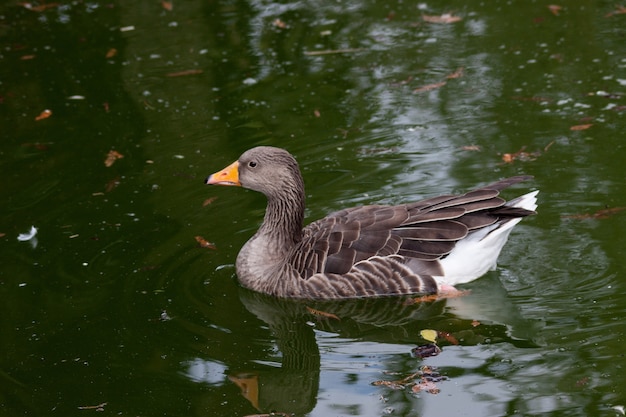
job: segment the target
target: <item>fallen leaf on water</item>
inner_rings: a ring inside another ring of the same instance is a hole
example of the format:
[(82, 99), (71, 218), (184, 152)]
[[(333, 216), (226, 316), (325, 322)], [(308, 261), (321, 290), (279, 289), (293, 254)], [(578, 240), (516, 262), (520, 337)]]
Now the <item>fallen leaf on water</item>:
[(22, 60), (31, 60), (35, 58), (37, 56), (33, 54), (28, 54), (30, 55), (24, 55), (19, 58)]
[(514, 153), (506, 153), (502, 155), (502, 159), (504, 163), (512, 163), (517, 160), (526, 161), (533, 161), (535, 160), (544, 153), (548, 151), (550, 147), (554, 144), (554, 140), (544, 147), (543, 151), (527, 152), (525, 150), (526, 146), (524, 146), (518, 151)]
[(113, 57), (117, 55), (118, 52), (116, 48), (110, 48), (107, 52), (105, 56), (108, 59)]
[(0, 238), (7, 236), (6, 235), (6, 233), (0, 232)]
[(288, 27), (287, 24), (280, 19), (278, 18), (277, 18), (271, 23), (276, 27), (281, 29), (285, 29)]
[(548, 8), (553, 15), (558, 16), (561, 10), (562, 10), (562, 6), (558, 5), (548, 5)]
[(430, 329), (425, 329), (420, 331), (420, 336), (424, 339), (431, 342), (435, 342), (437, 338), (438, 332), (434, 330)]
[(214, 250), (217, 249), (215, 245), (212, 243), (208, 241), (201, 236), (195, 236), (195, 239), (201, 248), (214, 249)]
[(592, 213), (588, 213), (568, 215), (563, 215), (562, 218), (568, 218), (580, 220), (589, 219), (606, 219), (622, 211), (626, 210), (626, 207), (616, 207), (612, 208), (602, 209)]
[(465, 151), (481, 151), (481, 150), (480, 146), (476, 145), (465, 145), (467, 146), (462, 146), (461, 149)]
[(438, 332), (438, 337), (445, 339), (445, 340), (454, 345), (458, 345), (460, 343), (459, 342), (456, 337), (451, 334), (447, 332)]
[(430, 343), (425, 345), (421, 345), (411, 349), (412, 356), (418, 358), (422, 359), (439, 355), (441, 353), (441, 349), (434, 343)]
[(446, 76), (447, 79), (454, 79), (462, 77), (464, 74), (464, 69), (463, 67), (459, 67), (456, 71)]
[(111, 167), (118, 159), (122, 159), (124, 156), (120, 153), (114, 150), (110, 150), (107, 155), (105, 159), (104, 163), (106, 167)]
[(310, 51), (306, 51), (305, 50), (304, 55), (309, 56), (318, 56), (323, 55), (338, 54), (351, 53), (358, 52), (366, 50), (365, 48), (347, 48), (347, 49), (325, 50)]
[(185, 70), (166, 74), (167, 77), (177, 77), (193, 75), (202, 74), (204, 70), (198, 69), (191, 69), (189, 70)]
[(418, 392), (425, 391), (436, 395), (440, 390), (435, 383), (447, 380), (448, 378), (440, 374), (435, 367), (427, 366), (423, 366), (420, 370), (402, 379), (393, 381), (379, 380), (372, 383), (375, 386), (384, 386), (393, 389), (403, 389), (407, 387), (411, 387), (412, 392)]
[(38, 121), (49, 118), (52, 114), (52, 111), (48, 109), (44, 109), (39, 115), (35, 117), (35, 121)]
[(439, 16), (433, 15), (422, 15), (422, 20), (429, 23), (444, 24), (448, 24), (458, 22), (462, 20), (462, 18), (451, 14), (443, 14)]
[(589, 384), (590, 378), (588, 377), (584, 377), (575, 382), (577, 387), (582, 387)]
[(162, 2), (161, 0), (161, 4), (163, 8), (164, 9), (168, 11), (172, 11), (173, 9), (173, 4), (171, 1), (167, 1), (163, 0)]
[(614, 15), (622, 14), (626, 14), (626, 7), (617, 5), (619, 6), (616, 6), (616, 10), (613, 11), (606, 14), (605, 17), (610, 17)]
[(440, 390), (434, 382), (426, 380), (425, 381), (424, 379), (419, 382), (414, 385), (413, 384), (412, 391), (415, 393), (422, 392), (420, 391), (425, 391), (432, 394), (437, 394), (441, 391)]
[(103, 403), (97, 405), (91, 406), (79, 406), (78, 409), (83, 410), (94, 409), (97, 411), (104, 411), (104, 408), (107, 404), (107, 402), (103, 402)]
[(321, 114), (319, 110), (317, 109), (315, 109), (314, 112), (314, 116), (318, 118), (321, 117)]
[(334, 314), (314, 309), (310, 307), (306, 306), (307, 311), (312, 314), (314, 315), (337, 320), (340, 320), (340, 318)]
[(105, 192), (107, 192), (107, 193), (112, 191), (119, 186), (121, 182), (121, 178), (118, 176), (109, 181), (105, 184)]
[(472, 327), (476, 327), (480, 325), (481, 324), (480, 321), (476, 320), (473, 320), (471, 323)]
[(217, 199), (217, 197), (213, 196), (214, 197), (210, 197), (204, 200), (202, 206), (205, 207), (209, 205)]
[(443, 81), (435, 83), (419, 87), (413, 90), (413, 93), (417, 93), (421, 92), (430, 91), (441, 87), (445, 85), (446, 85), (446, 81)]
[(46, 3), (39, 5), (33, 5), (32, 3), (28, 2), (22, 2), (17, 4), (29, 10), (36, 12), (42, 12), (50, 8), (55, 8), (61, 5), (59, 4), (61, 3)]
[(577, 131), (584, 130), (588, 129), (594, 125), (592, 124), (583, 124), (579, 125), (575, 125), (570, 127), (570, 130), (573, 131)]

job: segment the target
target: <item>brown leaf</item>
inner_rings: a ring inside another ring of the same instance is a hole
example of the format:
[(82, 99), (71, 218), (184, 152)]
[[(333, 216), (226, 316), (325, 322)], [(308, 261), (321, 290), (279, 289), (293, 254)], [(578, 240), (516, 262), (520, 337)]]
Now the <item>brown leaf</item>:
[(33, 5), (32, 3), (28, 2), (22, 2), (17, 4), (29, 10), (36, 12), (42, 12), (50, 8), (55, 8), (61, 5), (59, 4), (61, 3), (46, 3), (39, 5)]
[(425, 391), (432, 394), (437, 394), (441, 391), (440, 390), (434, 382), (426, 380), (427, 379), (423, 379), (418, 383), (416, 384), (412, 387), (412, 391), (415, 393), (422, 392), (420, 391)]
[[(504, 163), (512, 163), (517, 160), (526, 161), (535, 161), (538, 157), (542, 155), (542, 151), (528, 152), (525, 151), (526, 146), (523, 146), (520, 150), (514, 153), (506, 153), (502, 155), (502, 159)], [(547, 150), (555, 143), (552, 141), (543, 149), (543, 153), (547, 152)]]
[(618, 5), (619, 6), (616, 6), (617, 9), (613, 11), (606, 14), (605, 17), (610, 17), (614, 15), (622, 14), (626, 14), (626, 7)]
[(429, 23), (444, 24), (448, 24), (458, 22), (462, 20), (462, 18), (451, 14), (443, 14), (439, 16), (431, 15), (422, 15), (422, 20)]
[(570, 127), (570, 130), (573, 131), (577, 131), (584, 130), (588, 129), (594, 125), (592, 124), (583, 124), (579, 125), (575, 125)]
[(198, 69), (191, 69), (189, 70), (185, 70), (166, 74), (167, 77), (176, 77), (193, 75), (202, 74), (204, 70)]
[(276, 27), (281, 29), (285, 29), (288, 27), (287, 24), (280, 19), (278, 18), (277, 18), (271, 23)]
[(471, 327), (476, 327), (480, 325), (481, 323), (477, 320), (472, 320), (471, 325), (473, 326)]
[(570, 218), (579, 220), (590, 219), (601, 219), (601, 220), (609, 218), (614, 215), (622, 211), (626, 210), (626, 207), (616, 207), (612, 208), (602, 209), (592, 213), (588, 213), (569, 215), (565, 215), (561, 217), (566, 218)]
[(548, 5), (548, 7), (550, 11), (553, 15), (558, 16), (561, 10), (562, 10), (562, 6), (558, 5)]
[(168, 11), (172, 11), (173, 9), (173, 4), (171, 1), (167, 1), (163, 0), (161, 2), (162, 8)]
[(465, 151), (481, 151), (481, 150), (480, 146), (476, 145), (466, 145), (461, 147), (461, 149)]
[(108, 59), (112, 58), (117, 55), (118, 52), (116, 48), (110, 48), (107, 52), (105, 56)]
[(429, 91), (439, 88), (445, 85), (447, 81), (442, 81), (440, 82), (431, 84), (420, 87), (417, 88), (413, 90), (413, 93), (418, 93), (422, 92)]
[(307, 311), (312, 314), (314, 315), (337, 320), (340, 320), (340, 318), (334, 314), (314, 309), (310, 307), (306, 306)]
[(37, 56), (33, 54), (28, 54), (30, 55), (24, 55), (19, 58), (22, 60), (31, 60), (35, 58)]
[(315, 109), (314, 112), (314, 116), (317, 118), (321, 117), (321, 114), (319, 110), (317, 109)]
[(451, 334), (447, 332), (438, 331), (438, 336), (439, 338), (443, 338), (453, 345), (457, 345), (460, 343), (459, 342), (456, 338), (456, 337)]
[(121, 182), (121, 178), (119, 176), (109, 181), (105, 184), (105, 192), (107, 192), (107, 193), (112, 191), (119, 186)]
[(459, 67), (456, 71), (446, 76), (447, 79), (454, 79), (462, 77), (464, 74), (464, 69), (463, 67)]
[(106, 167), (110, 167), (114, 164), (117, 159), (122, 159), (124, 156), (120, 153), (114, 150), (110, 150), (105, 159), (104, 163)]
[(35, 117), (35, 121), (38, 121), (49, 118), (52, 114), (52, 111), (48, 109), (44, 109), (39, 115)]
[(208, 197), (210, 198), (205, 199), (202, 205), (204, 207), (208, 206), (209, 205), (217, 199), (218, 198), (214, 196), (212, 197)]
[(213, 250), (217, 249), (215, 245), (213, 243), (209, 242), (201, 236), (195, 236), (195, 239), (201, 248), (213, 249)]

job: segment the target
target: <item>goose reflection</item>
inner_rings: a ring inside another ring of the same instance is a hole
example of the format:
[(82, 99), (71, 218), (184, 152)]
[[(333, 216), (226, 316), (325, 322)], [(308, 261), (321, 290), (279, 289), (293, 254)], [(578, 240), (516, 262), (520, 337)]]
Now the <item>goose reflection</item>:
[[(230, 372), (228, 378), (240, 388), (244, 397), (260, 412), (280, 412), (300, 414), (308, 413), (315, 408), (320, 388), (320, 370), (323, 366), (324, 354), (320, 354), (318, 339), (321, 335), (335, 334), (343, 341), (357, 340), (383, 344), (407, 344), (406, 354), (410, 355), (411, 349), (424, 342), (419, 330), (429, 328), (451, 335), (455, 342), (463, 346), (491, 343), (508, 343), (521, 348), (536, 347), (534, 326), (523, 319), (496, 278), (486, 278), (473, 286), (471, 291), (460, 297), (410, 304), (407, 297), (398, 297), (337, 301), (302, 301), (279, 299), (243, 289), (240, 290), (240, 298), (245, 307), (267, 325), (275, 338), (274, 342), (280, 354), (280, 363), (264, 358), (251, 358), (263, 367), (253, 371), (243, 369)], [(451, 343), (445, 340), (440, 343), (444, 355), (446, 345)], [(421, 364), (419, 359), (415, 359), (415, 369)], [(360, 351), (354, 353), (366, 355), (369, 353)], [(326, 347), (329, 339), (323, 336)]]

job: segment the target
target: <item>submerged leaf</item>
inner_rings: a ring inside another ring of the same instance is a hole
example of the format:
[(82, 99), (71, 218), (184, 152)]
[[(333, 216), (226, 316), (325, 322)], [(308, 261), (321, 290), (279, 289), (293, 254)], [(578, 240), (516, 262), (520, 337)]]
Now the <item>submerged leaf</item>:
[(446, 13), (439, 16), (433, 15), (422, 15), (422, 19), (426, 22), (430, 23), (443, 24), (448, 24), (458, 22), (462, 20), (462, 18), (451, 14)]
[(307, 311), (312, 314), (314, 315), (337, 320), (341, 320), (340, 319), (337, 315), (330, 313), (314, 309), (310, 307), (306, 306)]

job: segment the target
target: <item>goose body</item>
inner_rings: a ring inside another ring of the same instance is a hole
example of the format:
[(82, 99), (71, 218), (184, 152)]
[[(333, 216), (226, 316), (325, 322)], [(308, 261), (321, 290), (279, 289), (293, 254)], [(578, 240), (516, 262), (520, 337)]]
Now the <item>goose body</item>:
[(283, 149), (261, 146), (245, 151), (237, 161), (206, 179), (206, 184), (240, 186), (264, 193), (268, 201), (264, 220), (258, 231), (240, 250), (236, 263), (237, 276), (243, 286), (255, 291), (286, 298), (337, 299), (421, 293), (433, 294), (455, 285), (472, 281), (495, 267), (498, 256), (513, 227), (524, 217), (535, 213), (537, 190), (507, 202), (498, 195), (502, 189), (533, 177), (527, 176), (511, 177), (460, 195), (445, 195), (396, 206), (372, 205), (349, 208), (335, 212), (303, 228), (305, 197), (303, 180), (297, 163), (293, 156)]

